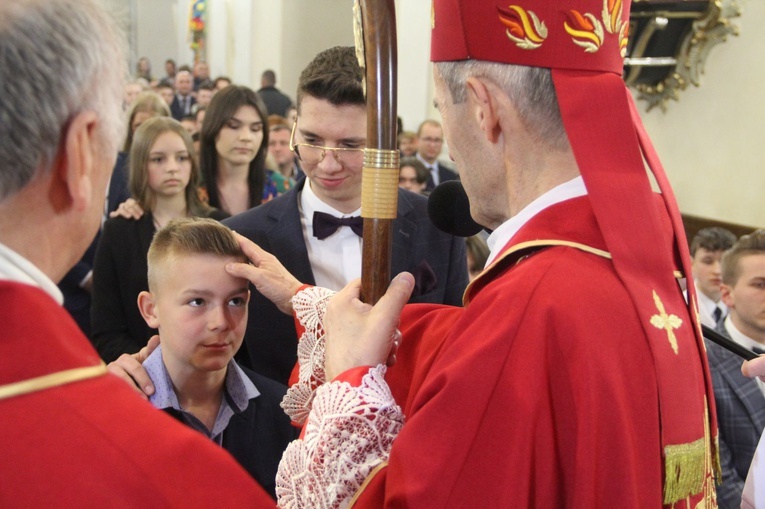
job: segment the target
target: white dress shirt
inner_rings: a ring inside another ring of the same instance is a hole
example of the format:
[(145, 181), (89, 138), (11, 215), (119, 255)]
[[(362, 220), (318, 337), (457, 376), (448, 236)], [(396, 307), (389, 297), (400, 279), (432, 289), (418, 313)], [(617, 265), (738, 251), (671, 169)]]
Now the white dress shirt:
[(440, 185), (440, 178), (438, 170), (438, 162), (430, 163), (424, 160), (418, 152), (415, 156), (429, 171), (434, 184), (434, 187)]
[(63, 305), (63, 295), (55, 283), (31, 262), (16, 252), (1, 243), (0, 244), (0, 280), (11, 281), (25, 284), (37, 287), (49, 294), (59, 305)]
[(350, 214), (345, 214), (321, 201), (311, 189), (311, 182), (307, 179), (299, 199), (302, 228), (309, 259), (316, 285), (333, 290), (339, 290), (352, 280), (361, 277), (361, 264), (362, 240), (349, 226), (342, 226), (334, 233), (325, 239), (320, 240), (313, 235), (313, 215), (316, 211), (330, 214), (336, 217), (351, 217), (360, 215), (360, 208)]
[(699, 310), (699, 314), (702, 324), (714, 329), (718, 326), (714, 318), (714, 312), (716, 307), (720, 308), (724, 319), (728, 314), (728, 308), (722, 301), (716, 302), (699, 290), (698, 283), (696, 281), (696, 291)]
[(537, 198), (512, 217), (499, 226), (488, 238), (487, 243), (490, 249), (490, 253), (485, 266), (490, 265), (511, 239), (526, 223), (541, 211), (555, 204), (578, 197), (588, 195), (582, 177), (579, 176), (550, 190)]

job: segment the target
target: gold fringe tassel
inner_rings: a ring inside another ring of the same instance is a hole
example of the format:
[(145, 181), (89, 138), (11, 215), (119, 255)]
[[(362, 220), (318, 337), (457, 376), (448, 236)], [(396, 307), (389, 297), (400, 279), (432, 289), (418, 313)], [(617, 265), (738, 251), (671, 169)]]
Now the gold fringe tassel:
[(702, 491), (706, 477), (706, 439), (702, 438), (690, 443), (665, 446), (665, 466), (664, 505), (672, 504)]

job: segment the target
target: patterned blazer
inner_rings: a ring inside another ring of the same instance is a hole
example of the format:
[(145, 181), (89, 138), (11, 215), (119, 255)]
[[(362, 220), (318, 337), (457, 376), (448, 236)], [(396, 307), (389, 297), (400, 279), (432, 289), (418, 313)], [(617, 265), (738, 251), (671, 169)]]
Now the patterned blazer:
[[(755, 380), (743, 376), (741, 372), (742, 359), (715, 343), (705, 340), (716, 401), (719, 431), (720, 453), (723, 481), (717, 488), (717, 496), (718, 504), (721, 509), (739, 509), (741, 502), (741, 495), (746, 477), (761, 434), (765, 426), (765, 399)], [(717, 331), (730, 337), (722, 321)]]

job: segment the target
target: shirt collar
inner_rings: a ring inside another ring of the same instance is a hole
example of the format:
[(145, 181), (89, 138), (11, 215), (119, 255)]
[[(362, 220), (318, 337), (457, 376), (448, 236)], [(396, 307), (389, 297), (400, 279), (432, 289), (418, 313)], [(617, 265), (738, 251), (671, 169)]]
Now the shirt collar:
[(486, 263), (487, 267), (503, 249), (514, 235), (531, 219), (541, 211), (555, 204), (578, 197), (588, 195), (582, 176), (578, 176), (573, 179), (557, 186), (535, 199), (515, 215), (503, 223), (489, 236), (487, 243), (490, 249), (490, 254)]
[(0, 243), (0, 280), (4, 280), (17, 282), (40, 288), (51, 296), (59, 305), (63, 305), (63, 295), (61, 291), (53, 281), (31, 262), (18, 253), (6, 246)]
[[(247, 407), (250, 400), (258, 397), (260, 393), (254, 384), (233, 359), (228, 362), (226, 377), (224, 384), (224, 396), (215, 427), (212, 432), (211, 437), (219, 435), (225, 428), (232, 414), (243, 412)], [(148, 399), (155, 408), (162, 409), (170, 408), (186, 413), (181, 407), (174, 390), (172, 381), (162, 359), (161, 346), (158, 346), (148, 357), (143, 364), (155, 387), (155, 393)]]
[(696, 290), (697, 298), (699, 305), (704, 307), (709, 313), (711, 315), (713, 314), (716, 307), (719, 307), (724, 314), (727, 310), (727, 307), (722, 301), (716, 302), (709, 297), (700, 290), (697, 281), (695, 281), (695, 286)]
[(415, 153), (415, 158), (422, 162), (425, 167), (432, 171), (433, 170), (437, 169), (437, 161), (432, 162), (434, 163), (429, 163), (421, 156), (419, 152)]
[(763, 344), (756, 341), (747, 336), (737, 329), (732, 320), (730, 315), (728, 315), (724, 322), (725, 327), (732, 340), (750, 350), (754, 347), (761, 349), (763, 348)]

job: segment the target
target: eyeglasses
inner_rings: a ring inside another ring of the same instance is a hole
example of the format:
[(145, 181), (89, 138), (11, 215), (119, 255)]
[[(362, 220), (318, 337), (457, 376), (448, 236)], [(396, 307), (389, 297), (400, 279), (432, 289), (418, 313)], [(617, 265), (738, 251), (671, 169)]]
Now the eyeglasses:
[(337, 162), (347, 168), (359, 168), (363, 166), (364, 154), (364, 149), (356, 148), (341, 148), (318, 146), (305, 143), (294, 143), (294, 138), (297, 122), (294, 122), (290, 139), (290, 150), (296, 154), (299, 160), (309, 165), (318, 164), (323, 161), (327, 153), (331, 152)]
[(438, 138), (424, 137), (425, 138), (420, 138), (420, 140), (426, 143), (435, 144), (439, 144), (443, 143), (443, 139), (442, 138)]

